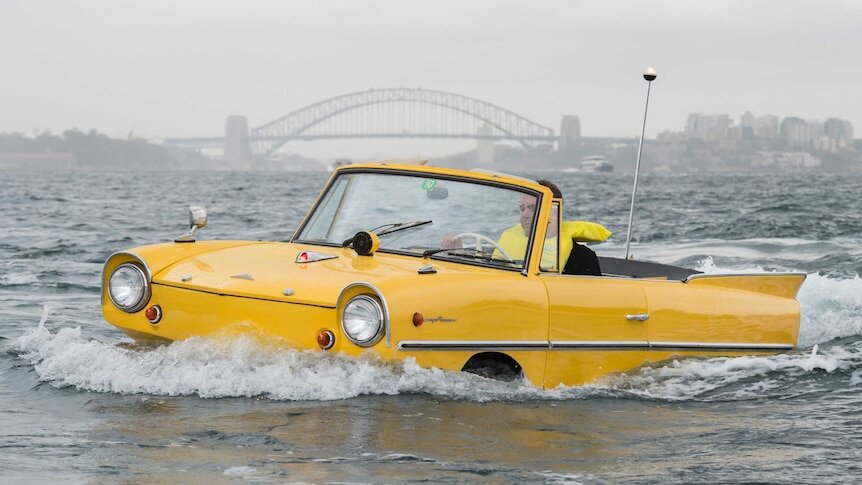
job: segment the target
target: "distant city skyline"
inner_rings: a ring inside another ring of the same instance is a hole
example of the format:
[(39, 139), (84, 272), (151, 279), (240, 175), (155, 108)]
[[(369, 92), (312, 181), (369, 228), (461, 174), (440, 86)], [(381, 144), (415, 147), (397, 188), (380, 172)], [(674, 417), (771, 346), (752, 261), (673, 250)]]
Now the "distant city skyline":
[[(95, 129), (120, 138), (131, 133), (148, 139), (221, 134), (227, 115), (244, 114), (253, 128), (315, 101), (362, 89), (413, 86), (453, 92), (489, 101), (558, 130), (562, 115), (578, 114), (584, 136), (635, 137), (639, 132), (645, 84), (639, 75), (647, 65), (654, 65), (659, 76), (653, 87), (647, 137), (678, 128), (689, 113), (783, 113), (803, 119), (826, 119), (835, 115), (858, 126), (862, 123), (862, 63), (856, 62), (862, 39), (862, 3), (843, 0), (827, 2), (785, 1), (780, 2), (600, 1), (552, 2), (440, 1), (431, 5), (391, 0), (361, 2), (187, 1), (92, 0), (84, 7), (59, 0), (8, 0), (0, 3), (4, 89), (0, 91), (0, 132), (60, 131), (71, 128)], [(416, 151), (423, 153), (456, 151), (470, 142), (409, 141), (304, 143), (296, 150), (316, 156)]]

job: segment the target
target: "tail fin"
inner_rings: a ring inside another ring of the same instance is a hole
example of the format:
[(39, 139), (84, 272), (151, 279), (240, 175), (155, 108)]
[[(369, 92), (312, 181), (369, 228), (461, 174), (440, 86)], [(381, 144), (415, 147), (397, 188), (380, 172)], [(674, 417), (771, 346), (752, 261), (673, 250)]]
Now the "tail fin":
[(760, 274), (699, 274), (690, 276), (685, 280), (686, 284), (717, 286), (761, 293), (788, 298), (796, 298), (797, 293), (807, 275), (803, 273), (764, 273)]

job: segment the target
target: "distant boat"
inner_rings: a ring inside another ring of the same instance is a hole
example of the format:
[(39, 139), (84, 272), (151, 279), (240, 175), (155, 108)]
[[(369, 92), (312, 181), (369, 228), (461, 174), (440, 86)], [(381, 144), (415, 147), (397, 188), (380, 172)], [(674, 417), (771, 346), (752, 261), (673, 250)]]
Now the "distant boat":
[(583, 172), (612, 172), (614, 167), (612, 163), (606, 161), (604, 156), (589, 156), (582, 159), (580, 167)]
[(343, 158), (338, 158), (340, 159), (335, 159), (333, 163), (328, 167), (328, 172), (332, 172), (339, 167), (351, 164), (353, 162), (349, 159)]

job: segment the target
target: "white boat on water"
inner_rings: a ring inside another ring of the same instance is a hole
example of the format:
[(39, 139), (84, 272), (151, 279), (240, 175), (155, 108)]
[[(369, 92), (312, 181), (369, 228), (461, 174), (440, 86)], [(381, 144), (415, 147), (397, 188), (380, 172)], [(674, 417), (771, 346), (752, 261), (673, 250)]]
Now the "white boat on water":
[(604, 156), (589, 156), (582, 159), (580, 167), (583, 172), (612, 172), (614, 167), (612, 163), (606, 161)]

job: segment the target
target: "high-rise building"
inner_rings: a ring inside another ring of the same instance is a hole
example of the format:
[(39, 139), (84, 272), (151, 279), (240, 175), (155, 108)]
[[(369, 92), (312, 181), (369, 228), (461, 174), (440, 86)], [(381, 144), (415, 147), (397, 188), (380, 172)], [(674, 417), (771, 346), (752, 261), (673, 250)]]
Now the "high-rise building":
[(811, 139), (814, 140), (820, 138), (824, 136), (824, 123), (818, 120), (814, 119), (806, 120), (809, 125), (810, 129)]
[(849, 121), (836, 118), (828, 118), (824, 124), (824, 133), (827, 137), (838, 140), (845, 140), (849, 141), (853, 140), (853, 126)]
[(757, 138), (773, 140), (778, 138), (779, 134), (779, 125), (777, 116), (770, 114), (764, 114), (756, 119), (754, 126), (754, 136)]
[(754, 115), (748, 111), (747, 111), (741, 115), (740, 120), (740, 139), (750, 139), (755, 137), (755, 129), (756, 119)]
[(686, 134), (691, 138), (695, 138), (710, 142), (726, 140), (731, 137), (731, 132), (730, 128), (732, 123), (730, 117), (726, 114), (718, 114), (706, 115), (699, 113), (693, 113), (689, 115), (686, 126)]
[(693, 138), (697, 137), (697, 133), (698, 121), (703, 115), (702, 113), (691, 113), (688, 117), (686, 124), (685, 131), (686, 134)]
[(796, 117), (787, 117), (781, 122), (780, 129), (780, 137), (791, 147), (805, 147), (810, 145), (812, 140), (811, 126), (803, 119)]

